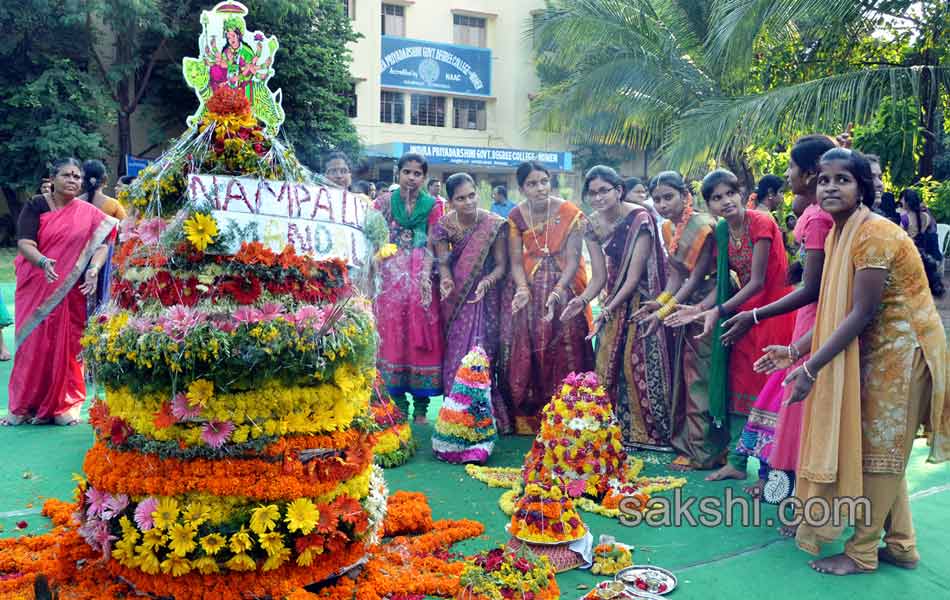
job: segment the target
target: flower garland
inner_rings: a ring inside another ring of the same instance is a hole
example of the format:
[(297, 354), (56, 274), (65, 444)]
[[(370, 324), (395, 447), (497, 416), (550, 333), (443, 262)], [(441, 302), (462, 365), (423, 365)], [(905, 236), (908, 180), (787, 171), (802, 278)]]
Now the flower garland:
[[(106, 390), (106, 404), (111, 418), (119, 419), (133, 431), (159, 441), (174, 440), (187, 446), (204, 445), (219, 447), (228, 440), (238, 443), (265, 436), (324, 433), (347, 429), (357, 416), (368, 414), (370, 390), (364, 376), (344, 365), (338, 371), (336, 382), (304, 387), (284, 387), (276, 382), (268, 382), (253, 390), (228, 394), (217, 394), (202, 407), (192, 407), (186, 396), (178, 395), (172, 401), (163, 393), (134, 394), (127, 388)], [(209, 424), (230, 424), (230, 430), (223, 440), (208, 433)]]
[(404, 491), (397, 491), (389, 497), (387, 516), (384, 522), (384, 536), (389, 537), (430, 531), (433, 527), (431, 510), (424, 494)]
[(376, 463), (384, 468), (396, 467), (406, 463), (417, 452), (418, 444), (414, 438), (409, 423), (403, 423), (377, 434), (377, 441), (373, 450)]
[(374, 368), (377, 341), (371, 315), (358, 305), (344, 308), (334, 325), (326, 324), (328, 311), (305, 305), (292, 314), (283, 314), (277, 304), (264, 304), (261, 309), (238, 309), (232, 314), (208, 313), (198, 309), (176, 307), (161, 316), (134, 315), (125, 311), (101, 317), (90, 323), (81, 341), (85, 362), (95, 371), (97, 380), (114, 389), (129, 384), (133, 390), (169, 390), (184, 377), (190, 380), (208, 379), (220, 390), (257, 387), (262, 372), (276, 374), (284, 385), (298, 385), (303, 381), (323, 381), (338, 377), (341, 367), (368, 371)]
[(563, 492), (556, 482), (544, 486), (533, 483), (526, 486), (524, 494), (517, 502), (510, 523), (511, 534), (518, 539), (532, 543), (557, 543), (576, 540), (587, 534), (587, 528), (578, 515), (571, 498)]
[(344, 450), (330, 451), (328, 458), (315, 458), (304, 463), (296, 453), (286, 455), (281, 458), (249, 458), (226, 460), (160, 458), (155, 455), (113, 450), (99, 441), (87, 453), (84, 463), (84, 471), (93, 487), (136, 496), (143, 495), (163, 496), (199, 492), (221, 496), (234, 496), (239, 495), (262, 500), (291, 500), (301, 497), (316, 497), (329, 493), (341, 483), (366, 473), (370, 467), (373, 456), (368, 437)]

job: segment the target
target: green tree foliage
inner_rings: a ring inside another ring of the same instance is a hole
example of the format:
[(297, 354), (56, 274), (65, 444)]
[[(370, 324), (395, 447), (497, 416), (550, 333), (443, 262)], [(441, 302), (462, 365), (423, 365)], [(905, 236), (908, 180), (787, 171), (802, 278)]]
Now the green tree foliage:
[(774, 139), (788, 141), (813, 130), (835, 134), (850, 123), (863, 124), (870, 121), (883, 97), (910, 101), (916, 110), (916, 125), (923, 140), (917, 170), (923, 175), (932, 172), (942, 128), (941, 99), (950, 92), (950, 71), (946, 39), (950, 34), (950, 9), (945, 1), (877, 0), (834, 2), (815, 0), (550, 0), (547, 11), (533, 23), (542, 88), (534, 109), (539, 124), (577, 138), (603, 143), (619, 143), (638, 148), (660, 145), (659, 164), (687, 168), (712, 158), (748, 172), (745, 150)]
[(882, 166), (887, 169), (893, 184), (902, 187), (909, 185), (916, 179), (917, 163), (923, 144), (923, 139), (917, 117), (918, 110), (913, 97), (897, 101), (885, 96), (871, 120), (865, 125), (854, 128), (854, 146), (864, 152), (878, 155), (881, 159)]
[(91, 157), (105, 156), (107, 150), (100, 127), (112, 118), (108, 101), (102, 94), (98, 84), (86, 71), (85, 41), (82, 28), (69, 23), (67, 6), (42, 0), (22, 0), (0, 3), (0, 62), (0, 159), (4, 167), (0, 172), (0, 184), (9, 194), (16, 190), (22, 195), (35, 192), (41, 180), (48, 172), (47, 163), (64, 156)]

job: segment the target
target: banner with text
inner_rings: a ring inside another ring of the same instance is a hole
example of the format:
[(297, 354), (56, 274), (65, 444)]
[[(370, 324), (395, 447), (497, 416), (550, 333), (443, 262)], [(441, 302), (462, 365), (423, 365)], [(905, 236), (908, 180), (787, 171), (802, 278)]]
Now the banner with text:
[(416, 40), (394, 36), (382, 36), (381, 65), (381, 86), (388, 87), (414, 89), (477, 96), (491, 96), (491, 53), (489, 49), (470, 46), (463, 46)]
[(299, 254), (307, 254), (317, 258), (343, 258), (349, 265), (362, 266), (369, 249), (363, 231), (366, 213), (365, 200), (344, 190), (311, 184), (216, 175), (191, 175), (188, 188), (190, 201), (212, 206), (212, 215), (222, 233), (236, 232), (234, 247), (228, 250), (236, 253), (242, 241), (259, 241), (275, 252), (279, 252), (290, 243)]
[(478, 147), (423, 144), (406, 142), (401, 145), (400, 151), (423, 154), (431, 164), (453, 164), (495, 167), (516, 167), (521, 163), (527, 161), (536, 161), (553, 170), (564, 171), (572, 171), (572, 153), (566, 152)]

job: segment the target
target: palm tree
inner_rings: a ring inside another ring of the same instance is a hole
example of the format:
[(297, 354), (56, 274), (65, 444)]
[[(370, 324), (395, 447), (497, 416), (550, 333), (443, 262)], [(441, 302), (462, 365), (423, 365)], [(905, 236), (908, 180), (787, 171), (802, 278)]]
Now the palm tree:
[[(541, 125), (567, 133), (573, 140), (591, 140), (637, 147), (659, 146), (662, 164), (688, 169), (711, 159), (722, 161), (747, 178), (743, 149), (765, 140), (786, 140), (806, 130), (838, 132), (848, 123), (867, 121), (884, 95), (897, 99), (914, 98), (919, 108), (919, 125), (925, 140), (918, 170), (922, 176), (931, 173), (941, 124), (939, 99), (950, 90), (950, 69), (940, 62), (949, 60), (939, 40), (950, 33), (950, 9), (942, 1), (862, 0), (840, 2), (836, 0), (554, 0), (533, 25), (543, 86), (533, 109)], [(894, 39), (876, 37), (888, 31)]]

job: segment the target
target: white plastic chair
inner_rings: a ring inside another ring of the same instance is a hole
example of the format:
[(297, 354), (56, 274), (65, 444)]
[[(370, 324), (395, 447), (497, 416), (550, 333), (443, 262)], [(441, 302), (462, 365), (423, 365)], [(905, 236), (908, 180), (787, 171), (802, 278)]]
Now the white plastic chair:
[(947, 262), (946, 258), (948, 253), (950, 250), (950, 225), (941, 223), (937, 223), (938, 246), (943, 256), (943, 263), (940, 270), (945, 272)]

